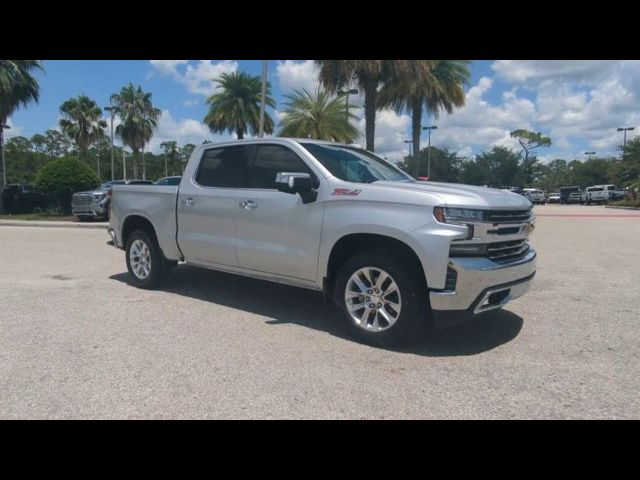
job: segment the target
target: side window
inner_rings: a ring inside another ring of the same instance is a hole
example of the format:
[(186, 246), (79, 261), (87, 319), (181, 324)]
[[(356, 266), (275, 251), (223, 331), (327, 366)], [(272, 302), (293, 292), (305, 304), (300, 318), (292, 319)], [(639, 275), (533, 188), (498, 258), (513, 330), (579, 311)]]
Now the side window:
[(279, 145), (258, 145), (256, 158), (251, 170), (251, 185), (253, 188), (276, 189), (275, 180), (276, 174), (280, 172), (300, 172), (313, 174), (300, 157), (289, 148)]
[(200, 185), (210, 187), (243, 188), (247, 188), (249, 183), (248, 166), (248, 162), (252, 148), (249, 146), (232, 146), (205, 150), (196, 175), (196, 180)]

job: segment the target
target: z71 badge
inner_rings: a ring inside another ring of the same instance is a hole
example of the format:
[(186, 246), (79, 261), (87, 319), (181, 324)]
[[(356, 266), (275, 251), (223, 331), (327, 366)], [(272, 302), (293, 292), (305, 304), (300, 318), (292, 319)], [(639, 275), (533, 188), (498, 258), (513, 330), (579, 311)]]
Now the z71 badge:
[(335, 188), (332, 194), (332, 195), (351, 196), (356, 196), (360, 194), (361, 190), (359, 189), (358, 189), (357, 189)]

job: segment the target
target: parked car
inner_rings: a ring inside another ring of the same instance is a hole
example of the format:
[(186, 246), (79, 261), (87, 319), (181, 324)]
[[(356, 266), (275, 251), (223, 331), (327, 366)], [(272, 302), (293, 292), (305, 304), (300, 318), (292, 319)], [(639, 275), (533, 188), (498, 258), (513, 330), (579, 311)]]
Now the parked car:
[(168, 177), (165, 177), (160, 179), (153, 184), (157, 185), (170, 185), (174, 186), (179, 185), (182, 177), (180, 176), (172, 176)]
[(560, 203), (561, 199), (560, 193), (558, 192), (553, 192), (555, 193), (550, 193), (547, 198), (547, 202), (551, 204), (555, 204)]
[(10, 184), (2, 188), (2, 200), (4, 208), (7, 213), (31, 213), (36, 208), (45, 208), (47, 201), (47, 197), (32, 186), (27, 184)]
[(545, 193), (543, 190), (532, 188), (524, 188), (522, 194), (525, 198), (529, 199), (533, 204), (546, 204), (546, 198)]
[(560, 204), (564, 204), (568, 203), (568, 198), (571, 192), (579, 192), (581, 187), (577, 186), (567, 186), (565, 187), (561, 187), (560, 190)]
[(606, 204), (608, 202), (609, 198), (608, 192), (605, 190), (604, 186), (600, 186), (596, 185), (596, 186), (587, 187), (585, 191), (585, 202), (588, 206), (592, 203)]
[(584, 192), (579, 190), (580, 191), (576, 191), (570, 192), (565, 203), (570, 204), (576, 203), (583, 204), (584, 204), (585, 200), (585, 196)]
[(125, 251), (125, 260), (132, 284), (141, 288), (156, 288), (179, 260), (202, 267), (320, 291), (329, 299), (337, 303), (353, 332), (364, 341), (380, 344), (396, 343), (411, 337), (416, 328), (431, 320), (441, 328), (501, 307), (528, 291), (535, 273), (536, 254), (527, 240), (535, 225), (531, 202), (520, 195), (474, 186), (418, 181), (373, 153), (357, 147), (312, 139), (268, 138), (200, 145), (191, 155), (179, 187), (159, 186), (114, 186), (109, 230), (110, 244)]
[(72, 197), (72, 214), (76, 216), (81, 220), (94, 219), (109, 219), (109, 207), (111, 199), (112, 189), (113, 185), (150, 185), (154, 183), (147, 180), (134, 180), (118, 180), (108, 181), (102, 184), (93, 191), (74, 193)]

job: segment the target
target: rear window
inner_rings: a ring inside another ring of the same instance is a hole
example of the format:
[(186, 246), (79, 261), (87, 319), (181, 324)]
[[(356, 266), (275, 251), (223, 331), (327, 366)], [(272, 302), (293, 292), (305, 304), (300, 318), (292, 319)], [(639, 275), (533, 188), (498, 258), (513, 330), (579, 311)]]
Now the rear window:
[(211, 187), (234, 188), (248, 188), (249, 184), (249, 178), (248, 163), (252, 147), (248, 146), (233, 146), (216, 148), (205, 150), (196, 175), (196, 182), (202, 186)]
[(600, 187), (591, 187), (587, 189), (587, 191), (594, 192), (604, 191), (604, 189)]

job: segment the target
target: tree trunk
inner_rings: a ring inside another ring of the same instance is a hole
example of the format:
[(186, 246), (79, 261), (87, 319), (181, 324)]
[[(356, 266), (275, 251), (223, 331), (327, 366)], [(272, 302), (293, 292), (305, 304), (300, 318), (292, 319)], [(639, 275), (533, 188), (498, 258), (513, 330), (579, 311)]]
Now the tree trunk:
[(138, 178), (138, 160), (137, 156), (138, 152), (137, 150), (134, 150), (132, 157), (133, 163), (133, 178), (136, 179)]
[(365, 114), (365, 127), (366, 149), (373, 152), (375, 148), (375, 128), (376, 112), (377, 90), (377, 84), (373, 81), (365, 81), (363, 87), (365, 94), (364, 106)]
[[(3, 125), (6, 123), (0, 119), (0, 154), (1, 158), (2, 178), (1, 176), (2, 186), (6, 185), (6, 175), (5, 171), (6, 165), (5, 166), (4, 147), (4, 132)], [(4, 207), (2, 197), (0, 194), (0, 213), (4, 213)]]
[(145, 180), (146, 180), (146, 166), (144, 152), (144, 146), (143, 146), (141, 151), (142, 159), (142, 179)]
[(244, 132), (243, 130), (238, 128), (236, 131), (237, 136), (238, 138), (236, 139), (240, 140), (244, 138)]
[(416, 179), (420, 174), (419, 164), (420, 154), (420, 137), (422, 125), (421, 126), (422, 114), (422, 98), (418, 97), (412, 97), (411, 102), (412, 128), (413, 156), (413, 160), (415, 163)]

